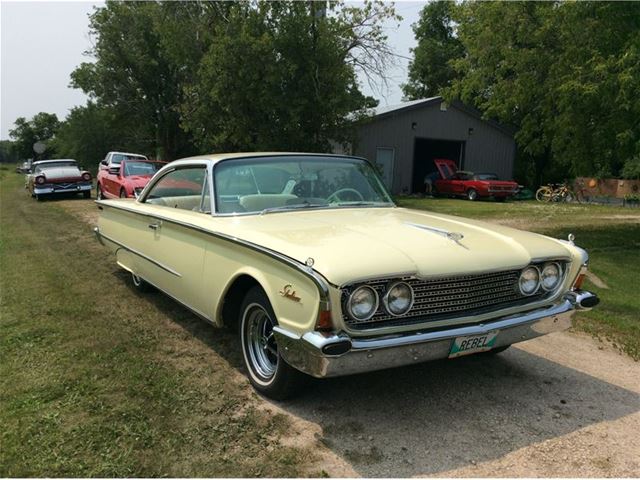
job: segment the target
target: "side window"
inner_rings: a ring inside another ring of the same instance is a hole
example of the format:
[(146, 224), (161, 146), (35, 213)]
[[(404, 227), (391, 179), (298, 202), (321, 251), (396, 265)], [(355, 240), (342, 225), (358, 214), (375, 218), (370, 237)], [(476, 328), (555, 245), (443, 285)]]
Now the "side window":
[(203, 165), (198, 167), (182, 168), (169, 172), (156, 182), (151, 189), (145, 199), (144, 203), (158, 205), (185, 210), (200, 211), (207, 170)]

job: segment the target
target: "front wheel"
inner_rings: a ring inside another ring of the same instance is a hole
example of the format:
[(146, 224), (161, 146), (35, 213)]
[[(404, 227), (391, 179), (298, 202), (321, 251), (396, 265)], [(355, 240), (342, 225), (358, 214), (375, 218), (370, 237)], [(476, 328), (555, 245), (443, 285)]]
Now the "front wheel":
[(283, 400), (294, 394), (303, 383), (305, 376), (285, 362), (281, 356), (273, 329), (277, 324), (276, 318), (266, 294), (260, 287), (256, 286), (247, 293), (240, 309), (240, 340), (245, 366), (247, 370), (250, 382), (257, 391), (270, 398), (277, 400)]
[(467, 191), (466, 196), (469, 201), (474, 201), (478, 198), (478, 194), (476, 190), (472, 188)]
[(99, 183), (96, 186), (96, 198), (99, 200), (103, 200), (104, 198), (101, 186)]
[(540, 187), (536, 192), (536, 200), (540, 202), (550, 202), (553, 196), (553, 191), (548, 187)]
[(84, 191), (83, 194), (83, 198), (87, 199), (90, 198), (91, 198), (91, 192), (89, 189), (88, 191)]
[(506, 201), (506, 197), (494, 197), (496, 201), (502, 203)]
[(127, 198), (127, 194), (124, 188), (120, 190), (119, 198), (120, 197), (121, 198)]

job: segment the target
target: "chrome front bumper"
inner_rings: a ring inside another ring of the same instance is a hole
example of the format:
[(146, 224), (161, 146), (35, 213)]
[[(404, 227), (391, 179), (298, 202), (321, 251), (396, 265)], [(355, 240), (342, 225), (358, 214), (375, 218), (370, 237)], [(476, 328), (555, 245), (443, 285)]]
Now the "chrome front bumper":
[(362, 338), (351, 338), (346, 333), (328, 334), (314, 331), (298, 336), (276, 325), (274, 330), (281, 354), (287, 363), (301, 371), (318, 378), (348, 375), (447, 358), (456, 337), (484, 334), (495, 330), (499, 331), (494, 348), (500, 347), (527, 340), (550, 333), (567, 329), (571, 326), (571, 319), (576, 310), (587, 310), (598, 304), (598, 297), (588, 291), (569, 292), (560, 303), (547, 307), (496, 319), (490, 322), (435, 331), (417, 332), (380, 337)]
[(92, 184), (78, 184), (65, 188), (57, 188), (48, 186), (42, 187), (34, 187), (33, 193), (38, 195), (56, 193), (77, 193), (92, 190)]

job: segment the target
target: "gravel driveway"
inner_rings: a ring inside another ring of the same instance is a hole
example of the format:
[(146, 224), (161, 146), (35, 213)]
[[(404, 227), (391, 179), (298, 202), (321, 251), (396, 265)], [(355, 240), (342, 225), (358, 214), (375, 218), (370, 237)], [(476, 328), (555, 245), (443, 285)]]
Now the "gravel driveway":
[(561, 332), (520, 344), (495, 357), (475, 356), (350, 377), (338, 378), (315, 383), (304, 397), (293, 402), (270, 407), (291, 414), (301, 444), (315, 441), (324, 446), (320, 468), (332, 476), (401, 477), (424, 476), (454, 477), (509, 476), (619, 477), (640, 475), (640, 364), (585, 335)]

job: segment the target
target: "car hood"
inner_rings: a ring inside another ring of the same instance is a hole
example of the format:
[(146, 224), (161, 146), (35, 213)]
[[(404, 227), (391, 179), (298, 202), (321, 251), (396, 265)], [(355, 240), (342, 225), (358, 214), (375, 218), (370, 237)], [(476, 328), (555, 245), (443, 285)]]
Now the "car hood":
[(43, 174), (47, 180), (54, 181), (64, 179), (73, 179), (81, 177), (81, 173), (78, 167), (65, 166), (61, 167), (50, 168), (44, 169)]
[(213, 221), (226, 222), (221, 231), (282, 253), (303, 263), (313, 257), (313, 268), (336, 286), (364, 279), (405, 274), (423, 277), (464, 274), (523, 267), (536, 258), (570, 258), (570, 251), (559, 241), (537, 234), (463, 218), (400, 208), (355, 208), (351, 209), (275, 213), (260, 215), (217, 218)]
[(136, 175), (132, 176), (127, 176), (126, 179), (132, 186), (137, 187), (144, 187), (149, 182), (153, 175)]

